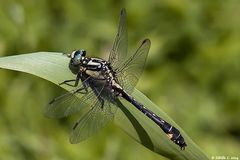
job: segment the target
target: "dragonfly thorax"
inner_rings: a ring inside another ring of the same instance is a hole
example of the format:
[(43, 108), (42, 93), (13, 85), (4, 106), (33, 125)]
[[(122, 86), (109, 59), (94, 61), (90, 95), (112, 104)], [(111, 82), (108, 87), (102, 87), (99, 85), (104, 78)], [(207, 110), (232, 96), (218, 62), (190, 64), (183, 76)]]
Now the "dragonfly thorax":
[(84, 68), (84, 72), (93, 78), (100, 80), (113, 81), (111, 80), (115, 79), (115, 73), (112, 68), (111, 65), (111, 64), (104, 60), (99, 58), (89, 58), (85, 57), (82, 61), (81, 69), (82, 68)]
[(102, 59), (98, 58), (90, 57), (86, 57), (86, 51), (84, 50), (76, 50), (78, 51), (73, 51), (69, 57), (71, 58), (70, 62), (69, 63), (69, 67), (72, 72), (72, 73), (77, 74), (81, 73), (82, 76), (83, 72), (88, 76), (93, 77), (91, 78), (105, 80), (109, 82), (110, 82), (113, 80), (115, 80), (115, 73), (113, 69), (112, 68), (110, 63)]

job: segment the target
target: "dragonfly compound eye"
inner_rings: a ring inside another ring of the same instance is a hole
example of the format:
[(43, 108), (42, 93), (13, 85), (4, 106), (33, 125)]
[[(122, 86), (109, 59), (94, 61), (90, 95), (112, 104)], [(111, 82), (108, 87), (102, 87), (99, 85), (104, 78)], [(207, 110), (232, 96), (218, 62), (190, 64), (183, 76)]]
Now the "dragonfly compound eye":
[(85, 56), (86, 55), (86, 51), (82, 50), (78, 50), (73, 52), (72, 52), (71, 56), (71, 60), (74, 66), (75, 65), (79, 65), (81, 61), (82, 56)]

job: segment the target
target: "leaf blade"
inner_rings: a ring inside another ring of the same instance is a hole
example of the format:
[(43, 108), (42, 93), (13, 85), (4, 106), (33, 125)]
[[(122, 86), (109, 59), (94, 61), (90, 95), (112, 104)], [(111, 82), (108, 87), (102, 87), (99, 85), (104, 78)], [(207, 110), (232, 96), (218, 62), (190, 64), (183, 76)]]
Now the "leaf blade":
[[(193, 160), (202, 159), (208, 159), (207, 157), (199, 148), (185, 133), (180, 127), (157, 106), (150, 101), (146, 96), (139, 91), (135, 89), (132, 95), (134, 97), (141, 103), (161, 117), (179, 129), (186, 141), (187, 145), (186, 150), (181, 151), (177, 145), (170, 141), (160, 128), (143, 114), (133, 107), (132, 105), (121, 99), (123, 105), (119, 104), (120, 108), (115, 116), (115, 123), (121, 128), (129, 135), (138, 142), (142, 144), (146, 147), (155, 152), (161, 155), (171, 159), (189, 159)], [(68, 68), (69, 59), (61, 53), (49, 52), (37, 52), (34, 53), (4, 57), (0, 57), (0, 68), (13, 70), (27, 73), (32, 74), (57, 84), (67, 79), (71, 79), (74, 77)], [(60, 86), (67, 90), (70, 90), (70, 87), (66, 86)]]

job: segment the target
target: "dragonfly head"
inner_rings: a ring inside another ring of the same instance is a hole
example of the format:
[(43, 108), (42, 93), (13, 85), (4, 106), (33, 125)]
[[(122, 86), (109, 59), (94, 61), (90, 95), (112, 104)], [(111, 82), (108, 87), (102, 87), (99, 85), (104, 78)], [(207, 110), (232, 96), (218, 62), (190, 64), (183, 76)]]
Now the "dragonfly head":
[(79, 71), (82, 61), (86, 55), (86, 51), (84, 50), (75, 50), (77, 51), (73, 51), (70, 55), (69, 53), (68, 57), (71, 58), (69, 65), (69, 67), (72, 72), (72, 73), (77, 74)]

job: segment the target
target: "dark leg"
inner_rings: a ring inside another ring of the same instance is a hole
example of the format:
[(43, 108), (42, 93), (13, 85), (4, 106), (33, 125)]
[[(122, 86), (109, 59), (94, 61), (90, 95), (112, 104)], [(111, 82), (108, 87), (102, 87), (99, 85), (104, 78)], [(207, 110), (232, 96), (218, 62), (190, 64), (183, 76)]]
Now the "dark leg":
[(101, 104), (101, 109), (103, 109), (104, 105), (104, 99), (100, 96), (98, 96), (98, 98)]
[[(64, 84), (72, 87), (76, 87), (78, 84), (80, 79), (79, 74), (78, 74), (76, 78), (77, 79), (68, 80), (62, 81), (64, 82), (59, 83), (59, 85), (63, 85)], [(70, 84), (69, 82), (76, 82), (74, 84)]]
[(75, 91), (75, 93), (87, 94), (88, 92), (87, 85), (86, 87), (85, 83), (83, 83), (83, 86)]
[(60, 83), (59, 84), (59, 85), (63, 85), (63, 84), (71, 86), (75, 86), (73, 85), (68, 83), (68, 82), (72, 82), (77, 80), (75, 79), (71, 80), (66, 80)]

